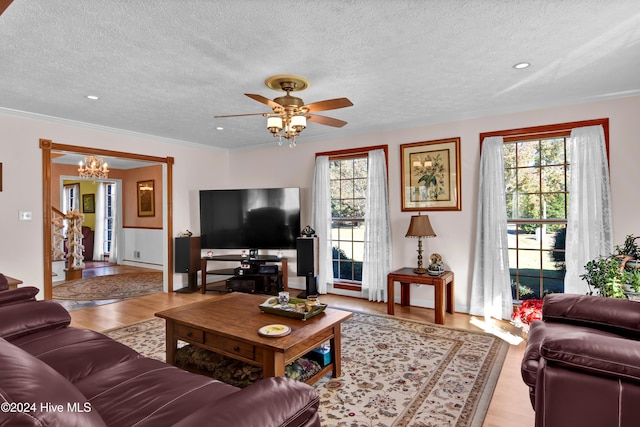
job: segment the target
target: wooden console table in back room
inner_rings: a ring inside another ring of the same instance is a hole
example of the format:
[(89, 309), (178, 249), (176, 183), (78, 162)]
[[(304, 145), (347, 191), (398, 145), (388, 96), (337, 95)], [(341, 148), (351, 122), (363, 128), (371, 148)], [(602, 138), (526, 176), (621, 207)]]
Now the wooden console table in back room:
[(413, 268), (409, 268), (405, 267), (394, 271), (388, 274), (388, 287), (387, 291), (388, 301), (388, 314), (394, 315), (394, 282), (397, 281), (401, 283), (401, 306), (410, 306), (410, 284), (432, 285), (435, 289), (435, 323), (440, 324), (444, 324), (445, 312), (445, 301), (447, 313), (454, 313), (454, 274), (450, 271), (445, 271), (441, 274), (437, 276), (432, 276), (428, 274), (420, 274), (414, 273)]

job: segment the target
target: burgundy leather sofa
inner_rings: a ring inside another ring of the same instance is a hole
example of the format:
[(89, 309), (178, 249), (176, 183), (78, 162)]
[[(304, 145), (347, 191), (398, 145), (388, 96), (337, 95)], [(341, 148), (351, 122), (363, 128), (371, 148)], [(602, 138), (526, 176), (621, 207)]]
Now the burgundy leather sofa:
[(640, 302), (584, 295), (551, 294), (546, 296), (543, 303), (542, 320), (532, 323), (521, 367), (523, 380), (529, 386), (531, 401), (535, 411), (536, 427), (564, 427), (569, 426), (592, 427), (636, 427), (640, 425)]
[(320, 427), (318, 413), (319, 397), (314, 389), (306, 384), (285, 378), (267, 378), (243, 389), (237, 388), (201, 375), (192, 374), (156, 360), (145, 358), (133, 350), (97, 332), (71, 327), (69, 313), (60, 305), (52, 301), (36, 301), (37, 288), (26, 287), (0, 292), (0, 426), (7, 426), (188, 426), (291, 426)]

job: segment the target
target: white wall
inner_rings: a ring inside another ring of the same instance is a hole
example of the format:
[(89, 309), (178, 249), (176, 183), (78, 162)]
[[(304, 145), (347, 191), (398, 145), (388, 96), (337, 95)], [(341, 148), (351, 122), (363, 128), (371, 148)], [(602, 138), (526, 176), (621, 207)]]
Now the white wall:
[[(21, 279), (26, 284), (42, 288), (43, 277), (42, 173), (39, 139), (51, 139), (54, 143), (82, 146), (163, 157), (174, 157), (173, 174), (173, 221), (174, 235), (186, 229), (199, 233), (198, 193), (200, 189), (226, 185), (228, 174), (228, 155), (226, 151), (209, 149), (175, 141), (60, 120), (54, 121), (0, 111), (0, 160), (3, 164), (3, 190), (0, 194), (0, 272)], [(18, 222), (18, 210), (29, 210), (33, 212), (33, 220), (28, 222)], [(182, 274), (174, 275), (175, 288), (185, 280)]]
[[(239, 187), (300, 186), (302, 190), (302, 226), (310, 222), (311, 189), (315, 152), (383, 144), (389, 144), (389, 181), (393, 253), (393, 269), (417, 264), (417, 240), (404, 238), (412, 212), (401, 212), (400, 173), (400, 144), (454, 137), (461, 137), (462, 211), (427, 212), (438, 237), (424, 240), (425, 256), (435, 251), (442, 255), (448, 268), (455, 272), (455, 295), (456, 311), (468, 311), (474, 247), (479, 160), (479, 134), (483, 132), (609, 117), (610, 121), (610, 160), (615, 242), (622, 242), (626, 234), (640, 234), (640, 228), (634, 224), (636, 212), (640, 211), (640, 198), (632, 191), (640, 177), (640, 96), (545, 110), (490, 117), (385, 133), (378, 133), (322, 142), (299, 143), (295, 148), (272, 146), (266, 149), (247, 152), (234, 152), (230, 154), (230, 182)], [(413, 305), (433, 307), (433, 289), (429, 287), (412, 288), (411, 301)], [(395, 299), (399, 302), (399, 290), (397, 285)]]
[(124, 250), (120, 257), (122, 264), (148, 268), (159, 269), (161, 270), (166, 258), (162, 250), (164, 241), (165, 234), (163, 230), (151, 229), (125, 228), (123, 230)]
[[(446, 265), (456, 273), (456, 310), (468, 311), (474, 242), (477, 182), (479, 159), (479, 133), (497, 130), (610, 117), (610, 160), (615, 243), (622, 242), (626, 234), (640, 234), (634, 221), (640, 209), (640, 198), (634, 192), (635, 184), (640, 181), (640, 96), (545, 110), (490, 117), (385, 133), (378, 133), (322, 142), (300, 143), (293, 149), (275, 144), (266, 149), (228, 153), (184, 144), (173, 144), (170, 140), (107, 130), (73, 123), (49, 121), (0, 112), (0, 160), (3, 164), (3, 190), (0, 194), (0, 272), (22, 279), (25, 283), (41, 287), (43, 279), (42, 198), (39, 138), (50, 139), (57, 143), (114, 150), (165, 157), (176, 157), (173, 169), (174, 195), (174, 235), (186, 228), (199, 235), (199, 206), (198, 193), (200, 189), (223, 188), (297, 186), (302, 188), (302, 226), (310, 222), (311, 189), (315, 152), (362, 146), (389, 144), (389, 179), (393, 252), (393, 267), (413, 266), (416, 262), (416, 241), (404, 237), (412, 213), (400, 211), (400, 144), (453, 137), (461, 137), (462, 212), (427, 212), (438, 237), (424, 241), (426, 255), (436, 251), (443, 255)], [(430, 287), (414, 288), (412, 292), (412, 304), (432, 307), (433, 291)], [(18, 222), (18, 210), (32, 210), (34, 219), (29, 222)], [(185, 282), (184, 275), (174, 275), (176, 287)], [(290, 279), (297, 284), (294, 266), (291, 261)], [(294, 259), (295, 253), (284, 253)]]

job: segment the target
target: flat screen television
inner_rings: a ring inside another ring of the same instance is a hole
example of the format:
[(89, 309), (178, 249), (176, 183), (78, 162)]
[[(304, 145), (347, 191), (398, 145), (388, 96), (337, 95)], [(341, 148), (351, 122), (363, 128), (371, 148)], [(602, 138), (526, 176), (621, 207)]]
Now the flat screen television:
[(200, 190), (200, 224), (202, 249), (296, 249), (296, 239), (300, 234), (300, 188), (263, 188), (261, 189), (234, 189)]

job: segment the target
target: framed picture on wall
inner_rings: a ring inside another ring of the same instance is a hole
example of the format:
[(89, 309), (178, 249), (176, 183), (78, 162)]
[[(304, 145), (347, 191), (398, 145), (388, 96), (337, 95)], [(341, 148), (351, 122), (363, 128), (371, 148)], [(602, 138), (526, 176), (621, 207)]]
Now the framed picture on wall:
[(460, 137), (445, 139), (404, 144), (400, 145), (401, 155), (401, 177), (402, 211), (426, 211), (430, 210), (455, 211), (461, 211)]
[(95, 194), (86, 194), (82, 195), (82, 201), (83, 213), (95, 213)]
[(154, 185), (154, 180), (149, 180), (145, 181), (137, 181), (137, 196), (138, 216), (141, 217), (155, 216), (155, 208)]

